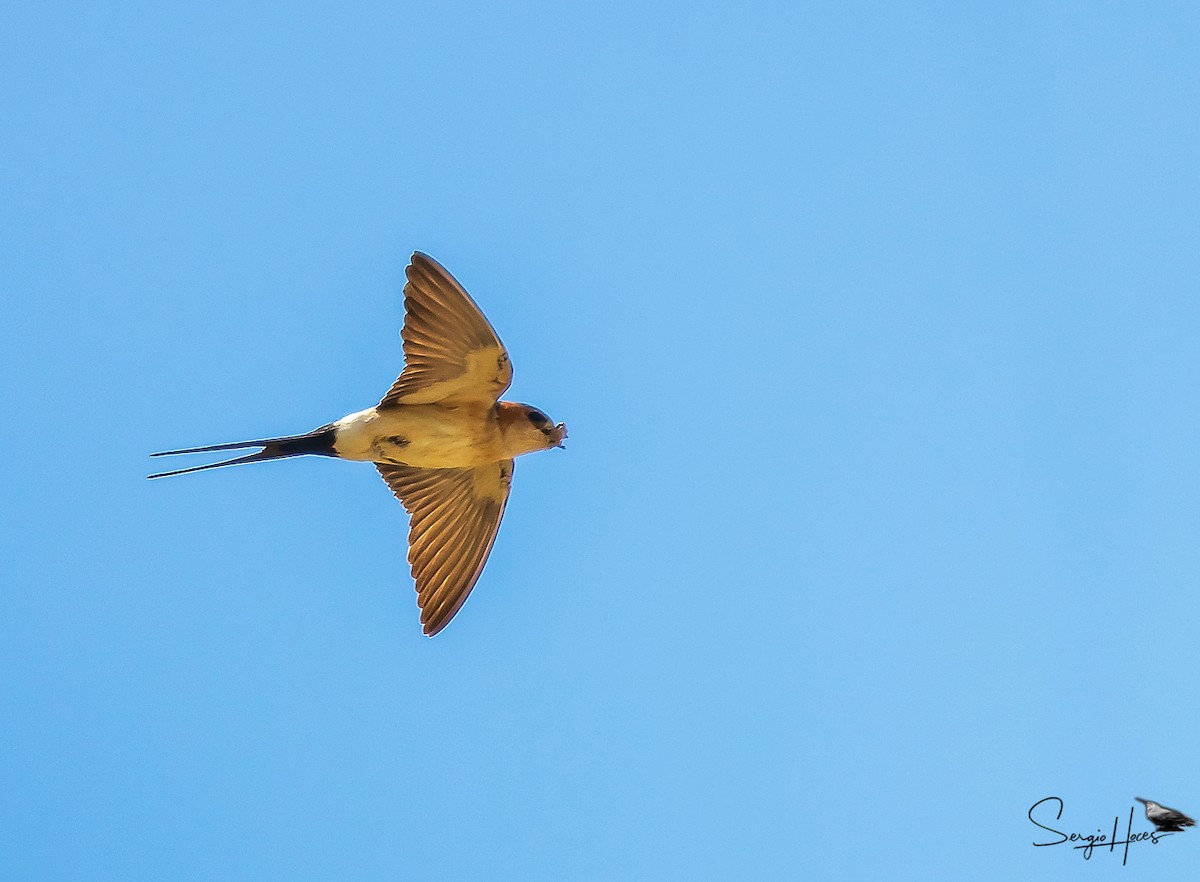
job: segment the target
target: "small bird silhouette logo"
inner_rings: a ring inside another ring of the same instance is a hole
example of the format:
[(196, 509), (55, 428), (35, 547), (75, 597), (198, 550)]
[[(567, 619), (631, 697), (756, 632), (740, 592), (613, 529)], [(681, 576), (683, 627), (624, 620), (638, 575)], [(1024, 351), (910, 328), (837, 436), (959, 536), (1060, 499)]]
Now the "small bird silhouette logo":
[(1178, 811), (1139, 797), (1134, 799), (1144, 804), (1147, 819), (1156, 826), (1158, 832), (1181, 832), (1187, 827), (1195, 826), (1196, 822), (1188, 816)]
[(260, 451), (221, 462), (149, 475), (158, 478), (227, 466), (311, 454), (372, 462), (410, 516), (408, 559), (416, 586), (423, 633), (431, 637), (444, 628), (459, 610), (478, 579), (494, 543), (509, 494), (515, 456), (565, 445), (566, 427), (530, 405), (497, 400), (511, 384), (512, 368), (507, 351), (481, 310), (454, 277), (431, 257), (416, 251), (406, 269), (405, 318), (402, 333), (405, 369), (378, 405), (347, 416), (305, 434), (152, 453), (153, 457), (259, 447)]

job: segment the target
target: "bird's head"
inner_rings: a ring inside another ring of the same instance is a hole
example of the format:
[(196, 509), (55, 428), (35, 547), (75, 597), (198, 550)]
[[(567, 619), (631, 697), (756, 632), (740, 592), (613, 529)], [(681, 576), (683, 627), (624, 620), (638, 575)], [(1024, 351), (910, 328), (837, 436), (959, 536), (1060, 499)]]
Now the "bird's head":
[(564, 423), (555, 424), (544, 412), (531, 406), (512, 402), (500, 402), (498, 408), (501, 428), (511, 455), (516, 455), (554, 447), (563, 448), (568, 433)]

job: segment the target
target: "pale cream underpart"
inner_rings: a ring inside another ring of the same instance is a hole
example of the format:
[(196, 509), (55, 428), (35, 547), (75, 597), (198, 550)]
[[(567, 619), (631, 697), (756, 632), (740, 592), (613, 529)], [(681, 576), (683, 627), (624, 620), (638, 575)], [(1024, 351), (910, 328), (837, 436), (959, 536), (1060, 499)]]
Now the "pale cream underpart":
[(504, 438), (492, 407), (473, 404), (421, 404), (390, 407), (382, 409), (371, 408), (344, 417), (336, 422), (335, 451), (343, 459), (401, 464), (425, 468), (463, 468), (498, 462), (511, 458), (516, 452), (507, 452)]

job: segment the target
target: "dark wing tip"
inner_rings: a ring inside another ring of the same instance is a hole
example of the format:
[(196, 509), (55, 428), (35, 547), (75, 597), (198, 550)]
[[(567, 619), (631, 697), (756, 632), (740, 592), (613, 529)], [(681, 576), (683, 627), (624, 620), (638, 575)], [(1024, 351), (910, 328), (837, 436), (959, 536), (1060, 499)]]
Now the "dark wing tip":
[(427, 272), (434, 270), (447, 273), (444, 267), (435, 259), (431, 256), (421, 251), (414, 251), (406, 268), (406, 276), (411, 279), (411, 271), (415, 269), (421, 270)]

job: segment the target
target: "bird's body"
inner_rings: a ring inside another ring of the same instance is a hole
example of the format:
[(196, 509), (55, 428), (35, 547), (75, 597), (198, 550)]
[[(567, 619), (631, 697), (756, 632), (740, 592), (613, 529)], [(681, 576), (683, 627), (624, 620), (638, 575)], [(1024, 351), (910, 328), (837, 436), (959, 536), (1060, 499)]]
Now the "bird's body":
[(1134, 798), (1145, 805), (1146, 816), (1149, 821), (1155, 825), (1157, 832), (1182, 832), (1186, 827), (1195, 826), (1196, 822), (1184, 813), (1141, 798)]
[(424, 468), (464, 468), (502, 461), (544, 447), (540, 433), (532, 438), (511, 429), (526, 420), (522, 405), (498, 401), (490, 407), (474, 403), (401, 405), (383, 408), (375, 407), (351, 414), (335, 422), (335, 455), (343, 459), (407, 465)]
[(411, 516), (409, 556), (425, 633), (432, 636), (449, 622), (473, 587), (490, 552), (507, 500), (515, 456), (562, 445), (567, 429), (529, 405), (497, 400), (511, 382), (512, 370), (507, 351), (477, 305), (447, 271), (426, 255), (415, 253), (406, 272), (404, 342), (406, 364), (403, 373), (378, 405), (353, 413), (313, 431), (299, 435), (169, 451), (155, 456), (261, 447), (258, 452), (221, 462), (152, 475), (162, 477), (238, 464), (310, 454), (372, 462)]

